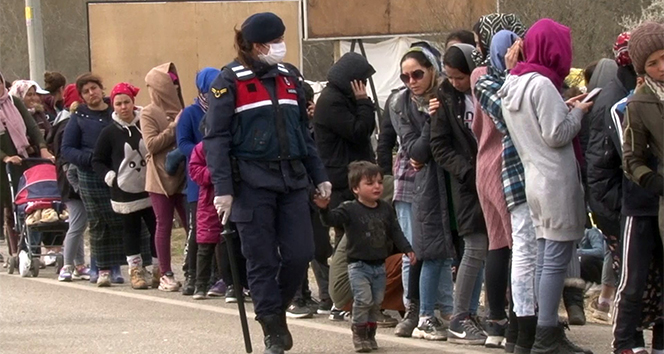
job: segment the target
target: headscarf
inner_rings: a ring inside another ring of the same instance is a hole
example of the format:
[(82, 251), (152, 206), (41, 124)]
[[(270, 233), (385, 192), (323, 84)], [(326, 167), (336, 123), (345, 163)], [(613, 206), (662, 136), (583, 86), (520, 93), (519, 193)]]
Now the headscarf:
[(432, 64), (433, 72), (433, 78), (430, 87), (420, 96), (412, 95), (412, 100), (416, 103), (418, 110), (428, 113), (429, 98), (432, 98), (440, 82), (441, 68), (440, 61), (429, 49), (424, 46), (413, 46), (403, 55), (402, 60), (408, 53), (418, 52), (422, 53), (428, 62)]
[(548, 78), (553, 83), (555, 87), (561, 91), (565, 77), (569, 74), (572, 60), (572, 50), (571, 33), (569, 28), (550, 19), (546, 18), (538, 21), (530, 28), (524, 39), (523, 46), (525, 57), (525, 61), (517, 64), (515, 68), (511, 70), (511, 74), (519, 76), (524, 74), (536, 72)]
[(196, 78), (196, 86), (198, 89), (198, 96), (195, 100), (195, 103), (199, 105), (204, 112), (207, 112), (209, 106), (207, 98), (207, 93), (210, 91), (212, 82), (218, 77), (220, 73), (219, 69), (210, 67), (206, 67), (197, 73)]
[(472, 73), (474, 69), (475, 69), (477, 65), (473, 59), (473, 54), (476, 48), (471, 45), (463, 43), (459, 43), (451, 46), (450, 49), (454, 47), (455, 47), (460, 50), (463, 54), (469, 69), (469, 72)]
[(613, 51), (617, 65), (622, 67), (631, 65), (632, 63), (631, 59), (629, 55), (628, 46), (631, 35), (630, 32), (623, 32), (618, 36), (616, 41), (613, 47)]
[[(0, 132), (7, 131), (18, 154), (23, 157), (28, 157), (27, 148), (30, 145), (27, 136), (27, 130), (21, 114), (14, 104), (8, 90), (5, 88), (3, 93), (0, 97)], [(4, 87), (5, 79), (0, 72), (0, 82)]]
[(69, 109), (74, 102), (78, 102), (79, 103), (83, 102), (83, 100), (80, 96), (77, 90), (76, 85), (77, 84), (71, 83), (73, 84), (68, 84), (65, 88), (63, 95), (64, 105), (65, 109)]
[(506, 69), (505, 56), (508, 50), (516, 41), (520, 37), (515, 33), (508, 30), (502, 30), (494, 35), (490, 45), (490, 49), (489, 62), (490, 66), (500, 72), (504, 72)]
[(113, 104), (115, 96), (122, 94), (129, 96), (133, 103), (135, 100), (135, 96), (139, 93), (140, 89), (128, 83), (123, 82), (114, 86), (110, 94), (111, 104)]
[(43, 90), (38, 84), (37, 82), (30, 80), (17, 80), (12, 83), (11, 89), (9, 90), (9, 94), (13, 96), (18, 97), (24, 100), (26, 95), (30, 88), (34, 87), (37, 94), (48, 94), (48, 91)]
[(518, 16), (512, 13), (508, 14), (493, 13), (488, 15), (482, 16), (477, 23), (474, 28), (479, 38), (479, 45), (485, 53), (484, 54), (477, 50), (473, 51), (473, 59), (475, 62), (476, 66), (484, 66), (488, 65), (491, 51), (490, 49), (493, 37), (501, 30), (508, 30), (515, 33), (518, 37), (523, 37), (525, 33), (525, 27)]

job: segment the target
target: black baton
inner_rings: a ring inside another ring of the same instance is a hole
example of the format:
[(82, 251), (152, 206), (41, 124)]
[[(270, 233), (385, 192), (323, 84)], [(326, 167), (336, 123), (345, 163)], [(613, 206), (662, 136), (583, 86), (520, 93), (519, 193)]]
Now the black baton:
[(240, 282), (234, 250), (233, 243), (233, 239), (237, 233), (235, 229), (228, 220), (225, 226), (224, 224), (222, 235), (226, 243), (233, 282), (233, 284), (238, 301), (238, 306), (246, 352), (248, 353), (252, 353), (252, 347), (244, 301), (244, 289)]

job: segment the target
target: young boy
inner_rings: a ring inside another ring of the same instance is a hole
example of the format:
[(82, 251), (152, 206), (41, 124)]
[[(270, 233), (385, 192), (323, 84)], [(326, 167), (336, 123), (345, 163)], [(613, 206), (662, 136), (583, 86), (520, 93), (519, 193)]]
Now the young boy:
[(353, 342), (356, 352), (369, 352), (378, 348), (375, 338), (377, 317), (383, 300), (386, 283), (386, 276), (384, 264), (386, 258), (390, 255), (393, 243), (402, 252), (407, 253), (412, 265), (416, 262), (415, 256), (397, 221), (393, 207), (380, 199), (383, 192), (382, 172), (380, 166), (364, 161), (350, 163), (348, 176), (349, 186), (357, 199), (342, 204), (334, 210), (328, 211), (329, 200), (316, 196), (314, 200), (321, 210), (321, 218), (325, 226), (344, 229), (347, 240), (348, 274), (354, 299), (352, 311), (352, 322)]

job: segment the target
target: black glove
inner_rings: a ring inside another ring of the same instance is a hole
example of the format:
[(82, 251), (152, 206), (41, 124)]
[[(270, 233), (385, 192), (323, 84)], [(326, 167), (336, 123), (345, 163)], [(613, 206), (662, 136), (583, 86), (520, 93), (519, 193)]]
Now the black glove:
[(647, 190), (659, 196), (664, 196), (664, 178), (660, 175), (654, 172), (649, 172), (641, 177), (640, 185)]

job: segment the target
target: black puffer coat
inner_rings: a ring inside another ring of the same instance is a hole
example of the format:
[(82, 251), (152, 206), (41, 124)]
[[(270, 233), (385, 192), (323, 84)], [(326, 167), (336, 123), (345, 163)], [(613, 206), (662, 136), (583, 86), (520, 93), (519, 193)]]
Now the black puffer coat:
[(331, 67), (328, 73), (328, 84), (323, 90), (317, 102), (313, 120), (315, 139), (319, 154), (325, 166), (334, 190), (343, 190), (348, 188), (347, 173), (347, 165), (354, 161), (368, 161), (375, 162), (375, 156), (371, 143), (371, 136), (376, 126), (374, 105), (370, 99), (355, 99), (350, 82), (354, 80), (365, 80), (375, 73), (374, 69), (365, 58), (356, 53), (347, 53), (336, 63)]

